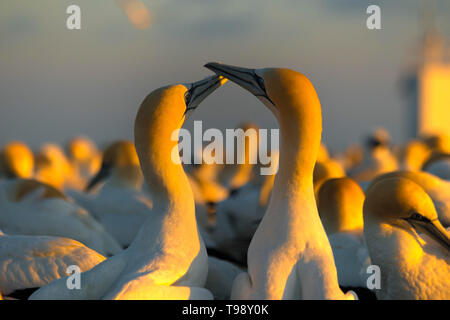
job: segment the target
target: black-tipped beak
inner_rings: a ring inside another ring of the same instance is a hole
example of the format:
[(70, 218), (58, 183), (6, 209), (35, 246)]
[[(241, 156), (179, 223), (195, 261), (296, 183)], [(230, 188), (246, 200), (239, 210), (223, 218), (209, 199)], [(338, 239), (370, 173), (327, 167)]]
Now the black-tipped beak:
[(104, 163), (103, 162), (101, 168), (99, 171), (90, 181), (86, 187), (85, 190), (85, 192), (89, 192), (90, 191), (98, 184), (104, 180), (110, 175), (111, 171), (111, 165)]
[(409, 218), (405, 220), (407, 220), (417, 231), (422, 232), (431, 238), (447, 250), (450, 251), (450, 238), (446, 230), (439, 221), (438, 219), (431, 220), (425, 219), (427, 220), (418, 220)]
[(219, 75), (215, 75), (206, 78), (202, 80), (185, 85), (188, 89), (185, 96), (186, 108), (186, 112), (194, 109), (208, 96), (218, 88), (228, 81), (227, 79)]
[(227, 65), (215, 62), (211, 62), (204, 65), (207, 68), (215, 73), (224, 77), (237, 84), (250, 92), (257, 97), (262, 97), (269, 101), (272, 105), (273, 103), (268, 96), (266, 90), (265, 86), (264, 81), (257, 73), (255, 69), (244, 68), (235, 66)]

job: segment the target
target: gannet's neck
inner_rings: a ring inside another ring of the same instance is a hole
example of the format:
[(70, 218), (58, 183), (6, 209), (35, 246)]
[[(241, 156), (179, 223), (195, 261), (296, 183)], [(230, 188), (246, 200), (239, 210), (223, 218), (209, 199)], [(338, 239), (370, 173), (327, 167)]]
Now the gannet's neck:
[(385, 267), (389, 269), (396, 270), (400, 267), (411, 266), (419, 262), (423, 256), (423, 240), (413, 231), (409, 231), (397, 228), (385, 223), (380, 223), (365, 219), (364, 224), (364, 235), (371, 259), (373, 263), (378, 265), (382, 268)]
[(178, 142), (172, 140), (173, 132), (181, 127), (183, 118), (183, 112), (185, 108), (183, 96), (179, 91), (173, 89), (168, 92), (157, 90), (151, 93), (144, 101), (137, 115), (135, 123), (135, 145), (146, 183), (154, 199), (158, 199), (154, 204), (153, 211), (168, 214), (178, 214), (180, 219), (195, 222), (195, 211), (192, 191), (186, 175), (182, 167), (178, 152)]
[[(288, 200), (292, 209), (299, 206), (299, 201), (305, 200), (305, 197), (314, 202), (314, 212), (317, 213), (317, 209), (315, 205), (313, 186), (313, 171), (320, 145), (322, 128), (321, 107), (317, 96), (310, 99), (306, 102), (301, 100), (294, 96), (288, 100), (275, 98), (279, 103), (285, 103), (285, 105), (279, 107), (278, 121), (280, 126), (280, 149), (279, 170), (275, 178), (273, 193), (271, 198), (271, 202), (278, 203)], [(286, 210), (286, 214), (291, 215), (298, 215), (297, 210)], [(285, 101), (291, 101), (288, 106)], [(302, 212), (302, 216), (308, 213)]]

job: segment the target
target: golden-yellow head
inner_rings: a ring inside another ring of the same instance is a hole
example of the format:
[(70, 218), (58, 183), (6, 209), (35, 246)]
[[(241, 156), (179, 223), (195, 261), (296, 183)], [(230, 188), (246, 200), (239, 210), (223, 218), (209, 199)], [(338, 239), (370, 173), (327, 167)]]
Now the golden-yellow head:
[(365, 197), (363, 192), (359, 185), (350, 178), (345, 177), (328, 180), (323, 183), (318, 193), (318, 208), (319, 214), (327, 234), (353, 231), (358, 230), (362, 230), (363, 226), (363, 206)]
[(24, 143), (19, 141), (15, 141), (7, 144), (4, 148), (2, 152), (2, 162), (3, 170), (6, 176), (17, 178), (29, 178), (33, 176), (34, 170), (34, 157), (32, 152), (28, 146)]
[(91, 180), (86, 188), (87, 192), (110, 175), (114, 171), (125, 178), (129, 175), (134, 174), (130, 171), (140, 166), (139, 161), (134, 144), (131, 141), (122, 140), (111, 143), (104, 151), (101, 168), (95, 176)]
[(364, 222), (383, 224), (387, 224), (395, 228), (399, 228), (410, 232), (414, 229), (419, 232), (425, 233), (445, 248), (450, 251), (450, 239), (446, 231), (438, 220), (438, 215), (431, 199), (425, 191), (417, 184), (409, 179), (397, 176), (398, 177), (389, 177), (379, 180), (372, 185), (367, 192), (366, 198), (363, 211), (364, 217)]
[(97, 153), (97, 149), (94, 143), (89, 138), (85, 137), (75, 137), (69, 141), (68, 146), (68, 150), (70, 157), (76, 161), (83, 162), (90, 161)]

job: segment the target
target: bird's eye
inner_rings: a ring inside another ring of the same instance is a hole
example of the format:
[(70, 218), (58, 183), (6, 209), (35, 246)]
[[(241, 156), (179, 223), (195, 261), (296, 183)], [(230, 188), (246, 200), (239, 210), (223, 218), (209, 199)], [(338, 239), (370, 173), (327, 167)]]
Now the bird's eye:
[(414, 213), (409, 217), (412, 219), (420, 221), (426, 221), (430, 220), (428, 219), (422, 215), (416, 212)]
[(262, 90), (263, 89), (265, 92), (265, 86), (264, 81), (261, 77), (257, 76), (257, 80), (258, 84)]
[(186, 105), (188, 105), (191, 99), (192, 95), (189, 89), (188, 91), (186, 91), (185, 95), (185, 99)]

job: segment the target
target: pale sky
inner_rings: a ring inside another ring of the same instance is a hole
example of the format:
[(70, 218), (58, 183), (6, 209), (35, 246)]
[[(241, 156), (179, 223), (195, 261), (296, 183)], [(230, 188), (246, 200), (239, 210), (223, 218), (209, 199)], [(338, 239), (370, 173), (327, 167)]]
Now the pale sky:
[[(101, 144), (117, 139), (132, 139), (134, 117), (143, 98), (154, 89), (172, 83), (196, 81), (211, 73), (202, 66), (207, 62), (214, 61), (248, 67), (288, 67), (306, 74), (315, 86), (322, 104), (324, 123), (324, 140), (333, 151), (359, 141), (372, 128), (383, 126), (390, 131), (395, 141), (402, 142), (404, 138), (406, 109), (399, 90), (402, 71), (414, 58), (420, 34), (418, 0), (375, 1), (357, 0), (225, 0), (143, 0), (152, 13), (153, 23), (149, 29), (136, 30), (113, 0), (38, 0), (1, 0), (0, 6), (0, 146), (10, 140), (23, 140), (35, 148), (46, 142), (65, 143), (73, 135), (88, 135)], [(184, 127), (191, 128), (193, 120), (204, 120), (203, 127), (234, 128), (241, 122), (250, 120), (266, 128), (276, 127), (275, 118), (252, 95), (229, 82), (203, 102)], [(436, 1), (437, 24), (441, 32), (450, 40), (450, 1)], [(65, 10), (71, 3), (81, 6), (82, 30), (67, 30)], [(380, 4), (382, 30), (367, 30), (366, 25), (368, 4)]]

